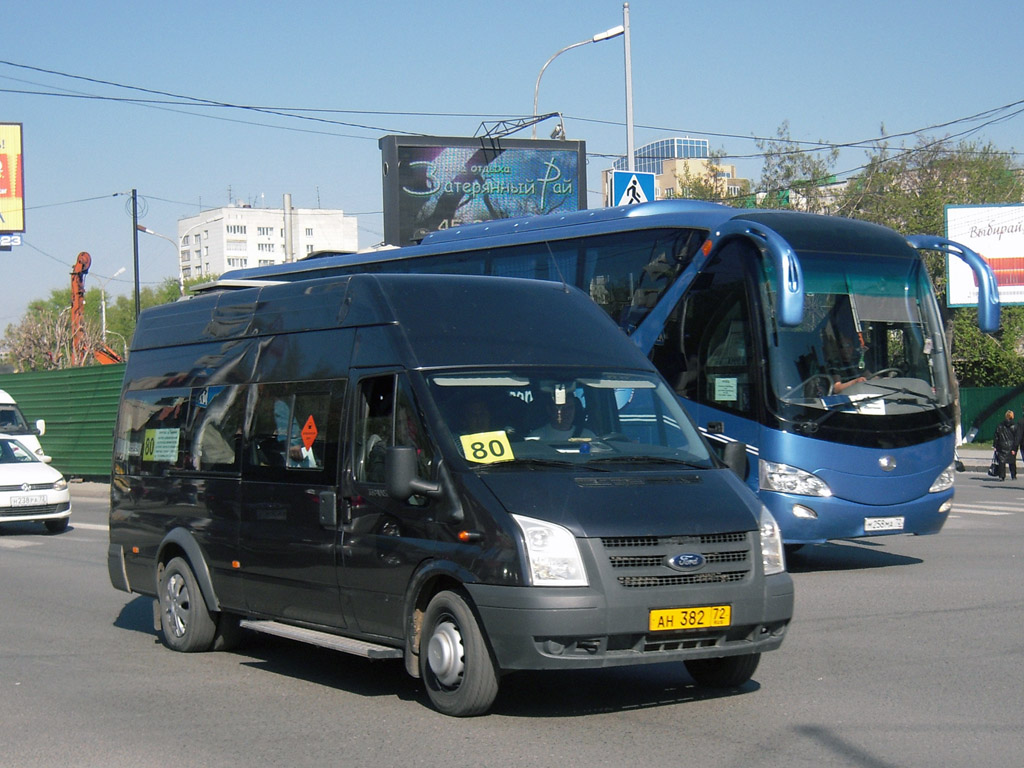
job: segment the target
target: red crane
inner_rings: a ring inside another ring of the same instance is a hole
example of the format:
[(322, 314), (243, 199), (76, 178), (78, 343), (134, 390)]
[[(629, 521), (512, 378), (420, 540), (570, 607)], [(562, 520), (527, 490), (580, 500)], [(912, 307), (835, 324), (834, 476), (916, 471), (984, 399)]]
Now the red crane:
[(84, 251), (79, 253), (71, 274), (71, 366), (76, 367), (84, 364), (89, 352), (84, 323), (84, 312), (85, 294), (84, 279), (91, 265), (91, 255)]

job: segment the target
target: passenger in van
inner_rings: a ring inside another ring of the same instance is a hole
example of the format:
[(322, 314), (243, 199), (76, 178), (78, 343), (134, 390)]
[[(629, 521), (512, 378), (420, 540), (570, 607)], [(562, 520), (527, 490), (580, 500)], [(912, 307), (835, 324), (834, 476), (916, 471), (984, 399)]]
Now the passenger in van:
[(281, 445), (281, 452), (286, 458), (286, 466), (291, 467), (312, 467), (316, 466), (312, 452), (303, 445), (298, 421), (293, 418), (289, 427), (290, 406), (286, 401), (279, 399), (274, 402), (274, 413), (277, 440)]
[(584, 426), (583, 417), (583, 410), (577, 398), (563, 388), (556, 388), (555, 392), (545, 396), (545, 408), (548, 419), (547, 423), (531, 432), (528, 439), (552, 441), (564, 441), (574, 438), (594, 438), (595, 434)]

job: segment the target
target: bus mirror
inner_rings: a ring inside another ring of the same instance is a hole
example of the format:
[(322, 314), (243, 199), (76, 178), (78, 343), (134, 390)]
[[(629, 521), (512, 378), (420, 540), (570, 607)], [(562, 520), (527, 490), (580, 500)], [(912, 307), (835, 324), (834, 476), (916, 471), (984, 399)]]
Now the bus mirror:
[(723, 460), (728, 467), (737, 474), (740, 479), (745, 481), (749, 471), (749, 466), (746, 448), (746, 444), (739, 442), (730, 442), (724, 446), (723, 453)]
[(385, 455), (385, 483), (387, 492), (390, 497), (397, 500), (406, 500), (414, 495), (424, 495), (437, 498), (441, 495), (441, 485), (423, 480), (417, 476), (417, 456), (416, 449), (410, 446), (392, 446), (387, 449)]

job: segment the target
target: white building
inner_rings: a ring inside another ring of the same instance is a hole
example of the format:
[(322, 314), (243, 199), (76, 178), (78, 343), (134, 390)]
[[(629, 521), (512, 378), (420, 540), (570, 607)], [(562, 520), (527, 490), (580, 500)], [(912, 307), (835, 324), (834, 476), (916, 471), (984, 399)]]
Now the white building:
[(358, 251), (357, 217), (345, 216), (341, 210), (292, 208), (286, 195), (283, 209), (275, 209), (234, 206), (206, 210), (195, 216), (179, 219), (177, 228), (180, 256), (181, 277), (185, 279), (221, 274), (231, 269), (279, 264), (300, 259), (315, 251), (328, 250), (344, 252)]

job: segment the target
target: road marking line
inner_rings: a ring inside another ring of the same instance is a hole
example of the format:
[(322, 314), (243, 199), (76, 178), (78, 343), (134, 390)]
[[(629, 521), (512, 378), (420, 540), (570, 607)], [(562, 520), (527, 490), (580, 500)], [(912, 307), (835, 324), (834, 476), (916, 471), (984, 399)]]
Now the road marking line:
[(976, 508), (972, 508), (961, 506), (954, 506), (953, 511), (957, 513), (992, 516), (1005, 516), (1012, 515), (1012, 512), (999, 511), (995, 511), (988, 509)]
[(0, 539), (0, 548), (7, 549), (18, 549), (26, 547), (37, 546), (39, 542), (16, 539)]
[(83, 523), (72, 521), (71, 524), (72, 527), (78, 529), (98, 531), (109, 531), (109, 526), (104, 524), (99, 524)]

